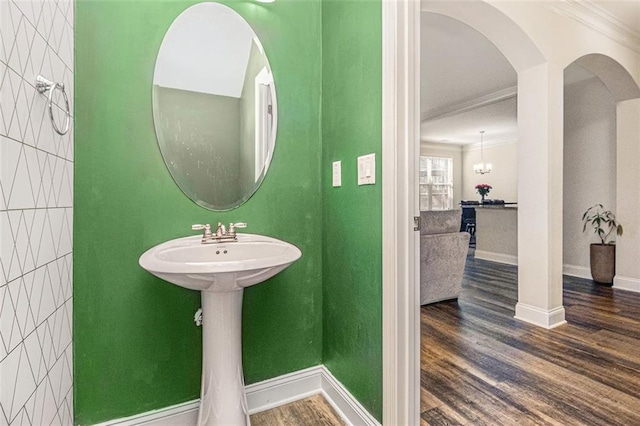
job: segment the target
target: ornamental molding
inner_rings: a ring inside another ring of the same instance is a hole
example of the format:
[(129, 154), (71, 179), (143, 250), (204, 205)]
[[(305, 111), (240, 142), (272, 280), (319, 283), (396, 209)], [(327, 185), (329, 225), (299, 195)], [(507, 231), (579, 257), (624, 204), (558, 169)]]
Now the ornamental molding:
[(596, 31), (634, 51), (640, 53), (640, 29), (633, 28), (620, 20), (611, 13), (596, 4), (591, 0), (562, 0), (551, 7), (556, 13), (570, 18)]
[[(485, 149), (499, 146), (515, 144), (518, 143), (518, 139), (509, 139), (507, 140), (501, 140), (491, 141), (487, 142), (486, 139), (483, 143)], [(462, 145), (462, 151), (465, 152), (479, 150), (481, 149), (481, 144), (478, 142)]]
[(455, 104), (450, 104), (422, 114), (421, 117), (421, 121), (427, 121), (449, 117), (480, 108), (516, 97), (517, 93), (517, 86), (512, 86), (470, 100)]

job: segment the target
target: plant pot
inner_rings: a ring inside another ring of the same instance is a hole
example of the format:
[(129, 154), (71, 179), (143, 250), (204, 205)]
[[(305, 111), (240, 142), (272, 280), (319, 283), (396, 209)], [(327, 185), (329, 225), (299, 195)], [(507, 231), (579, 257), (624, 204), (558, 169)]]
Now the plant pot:
[(615, 275), (615, 245), (611, 244), (597, 244), (595, 243), (590, 245), (590, 259), (591, 273), (593, 280), (599, 283), (611, 284)]

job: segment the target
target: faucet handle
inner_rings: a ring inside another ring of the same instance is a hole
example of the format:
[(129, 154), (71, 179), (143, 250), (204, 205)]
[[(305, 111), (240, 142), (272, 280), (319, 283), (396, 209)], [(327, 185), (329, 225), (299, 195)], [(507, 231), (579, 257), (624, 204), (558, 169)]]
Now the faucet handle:
[(244, 223), (230, 223), (228, 231), (228, 234), (235, 237), (236, 233), (236, 228), (246, 228), (248, 224)]
[(204, 230), (204, 236), (210, 236), (211, 234), (211, 228), (210, 224), (204, 224), (206, 225), (200, 224), (195, 224), (191, 226), (192, 231), (193, 230)]

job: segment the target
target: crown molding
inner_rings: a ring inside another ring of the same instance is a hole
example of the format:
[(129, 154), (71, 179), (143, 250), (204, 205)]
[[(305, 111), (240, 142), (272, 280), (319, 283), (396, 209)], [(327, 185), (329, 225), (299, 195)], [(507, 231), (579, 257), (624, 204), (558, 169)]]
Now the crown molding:
[(634, 51), (640, 53), (640, 29), (635, 29), (621, 21), (611, 13), (596, 4), (591, 0), (562, 0), (551, 7), (556, 13), (570, 18), (600, 33)]
[[(483, 141), (484, 149), (495, 147), (498, 146), (515, 144), (519, 141), (516, 138), (511, 140), (507, 140), (489, 141), (491, 142)], [(471, 151), (480, 150), (481, 146), (482, 145), (478, 142), (462, 145), (462, 151), (465, 152)]]
[(514, 98), (517, 94), (517, 86), (513, 86), (487, 94), (471, 100), (456, 104), (445, 105), (430, 112), (421, 114), (421, 121), (440, 119), (459, 114), (483, 107), (509, 99)]
[(433, 141), (426, 139), (420, 141), (420, 147), (426, 150), (435, 150), (443, 152), (460, 153), (462, 150), (462, 144), (456, 143), (450, 142), (452, 143), (442, 142)]

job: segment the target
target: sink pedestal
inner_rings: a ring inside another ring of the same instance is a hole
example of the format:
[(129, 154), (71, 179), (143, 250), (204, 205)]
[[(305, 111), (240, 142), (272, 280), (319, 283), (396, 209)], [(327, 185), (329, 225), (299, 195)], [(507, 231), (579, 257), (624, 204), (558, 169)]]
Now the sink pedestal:
[(244, 382), (242, 365), (241, 332), (243, 288), (235, 290), (215, 293), (207, 291), (201, 291), (203, 315), (202, 329), (203, 337), (202, 377), (200, 406), (197, 426), (241, 426), (250, 425)]
[(270, 237), (245, 233), (237, 235), (237, 241), (228, 243), (202, 244), (202, 236), (183, 237), (167, 241), (151, 248), (143, 253), (139, 260), (141, 266), (154, 275), (176, 285), (189, 289), (201, 291), (203, 318), (203, 352), (201, 393), (198, 426), (249, 426), (250, 422), (243, 377), (241, 338), (242, 304), (244, 288), (263, 282), (285, 269), (303, 255), (295, 245)]

